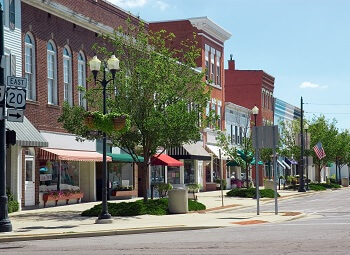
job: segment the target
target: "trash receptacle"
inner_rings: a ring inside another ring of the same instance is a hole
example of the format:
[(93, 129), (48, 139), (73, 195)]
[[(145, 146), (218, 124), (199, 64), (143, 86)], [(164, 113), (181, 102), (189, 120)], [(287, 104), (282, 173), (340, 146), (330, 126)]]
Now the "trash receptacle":
[(349, 185), (349, 178), (347, 177), (345, 177), (341, 179), (341, 183), (343, 187), (348, 187)]
[(169, 213), (174, 214), (178, 214), (187, 213), (188, 211), (188, 193), (187, 189), (173, 189), (168, 192), (169, 199), (168, 200), (168, 207)]

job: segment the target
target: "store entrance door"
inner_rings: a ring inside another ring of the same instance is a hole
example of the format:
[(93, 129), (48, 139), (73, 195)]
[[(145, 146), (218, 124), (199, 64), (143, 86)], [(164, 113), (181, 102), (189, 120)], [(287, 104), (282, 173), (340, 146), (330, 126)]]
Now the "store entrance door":
[(35, 172), (34, 157), (32, 156), (26, 156), (25, 161), (25, 206), (31, 206), (35, 205)]

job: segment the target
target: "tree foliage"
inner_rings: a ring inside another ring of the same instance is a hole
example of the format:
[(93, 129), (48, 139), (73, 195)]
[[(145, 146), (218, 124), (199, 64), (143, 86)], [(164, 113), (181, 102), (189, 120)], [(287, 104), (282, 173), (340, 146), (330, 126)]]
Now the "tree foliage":
[[(158, 151), (180, 146), (184, 143), (191, 143), (200, 139), (201, 124), (205, 124), (203, 111), (209, 99), (209, 92), (203, 80), (203, 72), (197, 71), (195, 61), (200, 55), (200, 50), (194, 37), (190, 40), (182, 41), (180, 49), (175, 49), (170, 46), (175, 38), (174, 34), (168, 33), (164, 30), (153, 32), (148, 32), (142, 23), (136, 27), (129, 22), (126, 28), (120, 27), (118, 31), (112, 35), (103, 36), (105, 45), (96, 45), (95, 49), (101, 59), (105, 59), (114, 54), (120, 59), (120, 69), (117, 73), (114, 82), (110, 82), (107, 88), (108, 93), (106, 102), (108, 111), (125, 114), (129, 116), (131, 128), (123, 132), (113, 132), (109, 133), (109, 139), (114, 145), (122, 148), (132, 156), (139, 155), (144, 156), (144, 162), (139, 162), (134, 158), (139, 166), (139, 170), (148, 176), (148, 166), (151, 162), (151, 157)], [(77, 134), (79, 138), (97, 139), (99, 135), (86, 132), (81, 115), (85, 110), (79, 107), (64, 107), (61, 119), (64, 127), (70, 132)], [(102, 111), (102, 86), (98, 83), (86, 90), (86, 97), (89, 108), (95, 111)], [(148, 179), (143, 188), (145, 200), (147, 198)]]

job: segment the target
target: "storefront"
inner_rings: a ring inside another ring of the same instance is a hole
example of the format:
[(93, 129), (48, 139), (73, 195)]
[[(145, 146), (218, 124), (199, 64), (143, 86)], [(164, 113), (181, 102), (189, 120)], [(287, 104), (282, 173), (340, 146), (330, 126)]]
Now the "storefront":
[(19, 202), (20, 210), (25, 206), (34, 206), (38, 204), (38, 196), (36, 187), (37, 187), (39, 180), (38, 176), (36, 172), (38, 161), (37, 152), (40, 147), (48, 147), (48, 142), (30, 122), (25, 116), (22, 122), (6, 122), (6, 127), (8, 130), (12, 130), (16, 132), (16, 144), (7, 148), (6, 153), (6, 187), (9, 188), (15, 200)]
[(165, 154), (157, 154), (152, 157), (151, 162), (151, 184), (155, 184), (157, 182), (163, 182), (172, 184), (175, 187), (182, 187), (183, 185), (183, 179), (182, 179), (180, 174), (181, 172), (180, 167), (184, 166), (183, 162), (176, 160), (176, 159)]
[[(94, 185), (95, 177), (95, 168), (96, 162), (102, 162), (103, 160), (102, 154), (95, 151), (82, 151), (62, 149), (42, 148), (41, 147), (39, 157), (39, 171), (40, 176), (39, 197), (40, 207), (45, 206), (50, 206), (60, 204), (74, 203), (78, 202), (75, 196), (80, 195), (80, 200), (85, 202), (96, 201), (96, 186)], [(108, 162), (112, 161), (111, 157), (107, 156), (107, 160)], [(60, 197), (63, 199), (54, 199), (55, 195)]]
[(168, 151), (168, 154), (172, 157), (181, 161), (184, 165), (178, 169), (170, 169), (168, 166), (168, 180), (171, 179), (170, 183), (174, 183), (177, 186), (183, 186), (187, 184), (195, 183), (200, 185), (202, 190), (206, 190), (206, 184), (208, 179), (206, 173), (209, 173), (209, 183), (210, 181), (210, 174), (212, 170), (211, 157), (209, 153), (204, 149), (202, 144), (198, 142), (194, 144), (185, 144), (178, 148), (173, 148)]
[[(138, 168), (135, 160), (138, 162), (143, 162), (145, 158), (138, 156), (134, 155), (133, 158), (131, 155), (124, 153), (108, 153), (107, 155), (112, 158), (112, 162), (109, 162), (107, 166), (108, 170), (108, 180), (110, 192), (109, 191), (110, 199), (120, 199), (137, 197), (138, 195), (137, 178), (138, 180)], [(98, 165), (97, 170), (97, 177), (99, 174), (103, 170)], [(100, 199), (99, 195), (97, 198)], [(101, 192), (96, 192), (99, 194)]]

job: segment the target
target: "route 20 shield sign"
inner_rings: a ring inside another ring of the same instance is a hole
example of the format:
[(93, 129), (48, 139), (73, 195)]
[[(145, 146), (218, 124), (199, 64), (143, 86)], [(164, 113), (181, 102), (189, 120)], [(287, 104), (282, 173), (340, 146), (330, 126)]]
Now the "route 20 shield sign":
[(21, 109), (25, 109), (26, 101), (26, 90), (22, 89), (10, 88), (7, 89), (6, 102), (6, 107), (9, 108)]

